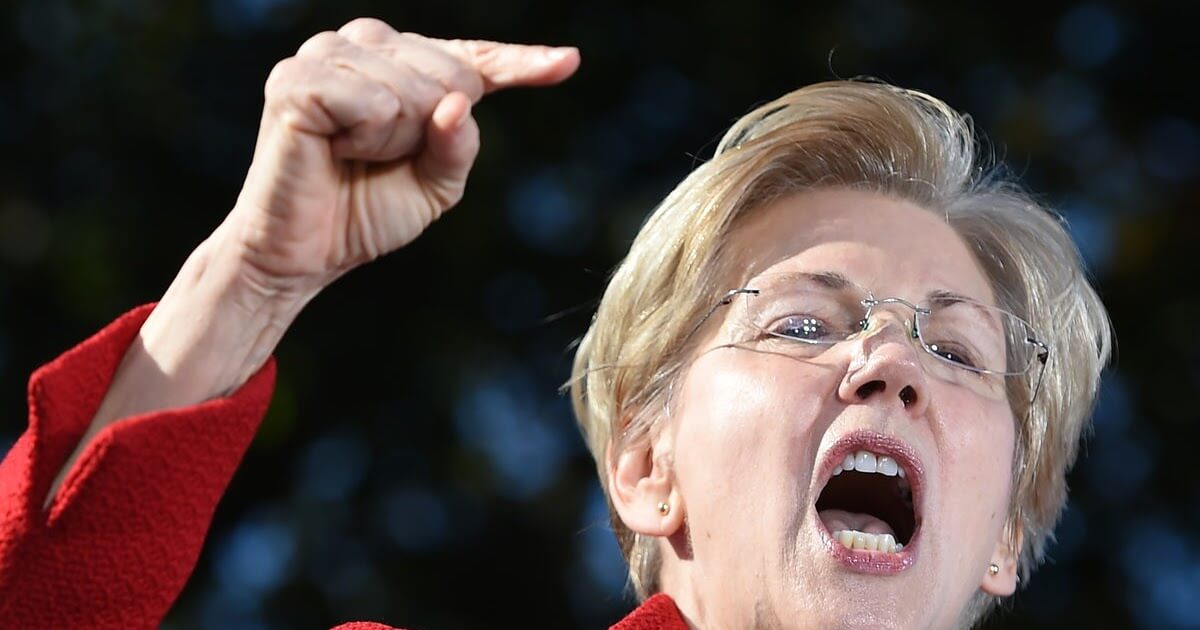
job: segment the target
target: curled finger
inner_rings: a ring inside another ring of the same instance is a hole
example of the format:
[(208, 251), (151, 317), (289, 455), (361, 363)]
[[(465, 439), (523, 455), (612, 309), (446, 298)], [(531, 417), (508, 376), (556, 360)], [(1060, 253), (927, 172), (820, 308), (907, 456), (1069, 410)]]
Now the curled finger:
[(426, 134), (426, 145), (416, 164), (422, 185), (428, 195), (442, 208), (448, 208), (457, 203), (462, 196), (467, 178), (479, 151), (479, 129), (471, 114), (471, 101), (467, 95), (456, 92), (447, 95), (439, 104), (429, 122)]
[(267, 115), (293, 128), (308, 133), (329, 136), (346, 129), (395, 116), (400, 104), (393, 93), (377, 83), (356, 75), (312, 61), (294, 57), (280, 61), (268, 77), (265, 90)]
[(404, 151), (412, 152), (419, 145), (424, 131), (424, 122), (402, 116), (402, 105), (391, 89), (379, 82), (352, 71), (310, 59), (292, 58), (280, 63), (267, 81), (267, 115), (274, 123), (292, 131), (329, 138), (335, 157), (380, 160), (393, 159)]
[(360, 18), (345, 25), (337, 32), (341, 37), (394, 63), (410, 68), (415, 72), (441, 85), (445, 93), (458, 91), (466, 95), (474, 102), (483, 96), (485, 85), (480, 72), (461, 57), (450, 53), (436, 40), (412, 33), (400, 33), (381, 21), (369, 18)]

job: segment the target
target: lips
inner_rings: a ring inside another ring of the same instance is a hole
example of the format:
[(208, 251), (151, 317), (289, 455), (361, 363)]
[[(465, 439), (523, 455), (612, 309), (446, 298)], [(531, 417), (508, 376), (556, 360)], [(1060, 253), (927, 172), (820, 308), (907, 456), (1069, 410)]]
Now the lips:
[[(923, 505), (924, 469), (914, 450), (906, 443), (894, 437), (871, 431), (857, 431), (842, 437), (827, 450), (818, 469), (821, 491), (813, 505), (813, 518), (827, 551), (838, 561), (851, 570), (872, 574), (888, 575), (900, 573), (915, 564), (919, 553)], [(906, 492), (911, 492), (911, 505), (906, 500)], [(830, 531), (830, 522), (838, 530)]]

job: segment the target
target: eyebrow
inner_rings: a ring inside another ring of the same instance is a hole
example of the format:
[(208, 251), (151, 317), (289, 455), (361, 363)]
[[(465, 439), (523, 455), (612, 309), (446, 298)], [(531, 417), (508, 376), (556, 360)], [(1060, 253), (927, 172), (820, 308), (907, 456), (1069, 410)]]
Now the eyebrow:
[(993, 324), (997, 324), (1000, 329), (1004, 328), (1003, 323), (995, 320), (992, 315), (991, 307), (988, 307), (983, 303), (975, 299), (944, 289), (937, 289), (930, 291), (927, 295), (927, 299), (932, 302), (936, 300), (941, 301), (951, 301), (965, 303), (985, 315), (985, 319)]
[[(841, 290), (851, 287), (861, 287), (859, 285), (840, 272), (828, 270), (810, 271), (799, 272), (799, 274), (811, 278), (830, 289)], [(969, 296), (946, 289), (939, 288), (930, 290), (926, 295), (926, 301), (944, 301), (963, 302), (976, 307), (985, 306), (983, 302)], [(980, 308), (986, 313), (988, 308)]]
[(974, 303), (981, 303), (980, 301), (970, 297), (951, 291), (944, 289), (934, 289), (927, 293), (927, 299), (931, 300), (943, 300), (958, 301)]
[(828, 288), (841, 290), (853, 286), (859, 286), (840, 273), (831, 271), (822, 271), (818, 272), (806, 272), (802, 274), (810, 277)]

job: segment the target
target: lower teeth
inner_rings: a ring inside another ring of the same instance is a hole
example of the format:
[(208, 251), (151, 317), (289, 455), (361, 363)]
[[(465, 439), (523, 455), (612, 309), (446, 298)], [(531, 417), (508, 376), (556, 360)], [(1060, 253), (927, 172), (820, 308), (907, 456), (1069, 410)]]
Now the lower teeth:
[(897, 542), (892, 534), (874, 534), (861, 532), (854, 530), (840, 530), (832, 533), (834, 539), (848, 549), (856, 550), (879, 551), (890, 553), (903, 551), (904, 545)]

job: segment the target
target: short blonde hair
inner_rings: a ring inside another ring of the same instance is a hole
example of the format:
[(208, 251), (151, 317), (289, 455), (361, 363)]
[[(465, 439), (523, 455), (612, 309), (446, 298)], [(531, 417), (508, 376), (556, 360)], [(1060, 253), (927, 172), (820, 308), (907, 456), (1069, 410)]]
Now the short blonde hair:
[[(999, 305), (1028, 320), (1052, 349), (1033, 408), (1025, 409), (1033, 379), (1011, 379), (1010, 398), (1017, 427), (1009, 531), (1023, 577), (1044, 558), (1044, 550), (1066, 502), (1065, 474), (1073, 463), (1097, 393), (1100, 372), (1109, 357), (1111, 333), (1106, 311), (1084, 274), (1079, 255), (1060, 218), (979, 157), (971, 122), (941, 101), (920, 92), (867, 81), (833, 81), (798, 89), (745, 115), (725, 134), (713, 158), (686, 177), (650, 215), (607, 287), (592, 324), (578, 346), (570, 386), (575, 413), (594, 457), (602, 486), (608, 491), (606, 451), (617, 452), (652, 436), (668, 402), (671, 385), (682, 374), (690, 330), (727, 287), (720, 285), (728, 235), (741, 216), (778, 198), (806, 190), (835, 187), (876, 192), (912, 202), (942, 216), (968, 244), (991, 283)], [(631, 532), (620, 520), (610, 502), (612, 525), (630, 569), (630, 582), (640, 599), (658, 591), (659, 551), (653, 540)], [(978, 617), (990, 603), (974, 601), (967, 616)]]

